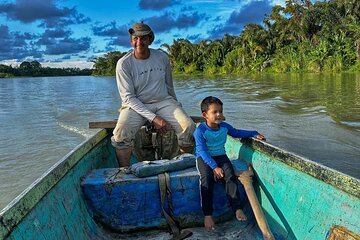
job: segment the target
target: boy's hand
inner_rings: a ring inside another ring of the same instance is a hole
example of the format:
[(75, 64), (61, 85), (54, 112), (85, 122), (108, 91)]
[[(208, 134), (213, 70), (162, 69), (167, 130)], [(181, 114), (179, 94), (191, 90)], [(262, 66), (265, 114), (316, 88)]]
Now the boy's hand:
[(224, 177), (224, 173), (222, 168), (218, 167), (216, 167), (213, 171), (215, 179), (220, 179)]
[(266, 138), (262, 135), (260, 134), (255, 136), (256, 139), (266, 141)]

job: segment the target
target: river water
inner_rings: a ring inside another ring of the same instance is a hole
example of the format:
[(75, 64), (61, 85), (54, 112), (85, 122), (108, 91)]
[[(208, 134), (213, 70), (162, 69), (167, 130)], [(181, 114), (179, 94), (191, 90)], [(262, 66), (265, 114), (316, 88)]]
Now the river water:
[[(360, 74), (349, 74), (327, 75), (314, 74), (294, 75), (263, 75), (236, 77), (176, 77), (174, 82), (179, 101), (190, 115), (200, 116), (199, 104), (204, 97), (211, 95), (221, 98), (224, 103), (224, 113), (227, 121), (237, 128), (257, 130), (265, 136), (271, 144), (295, 153), (360, 179)], [(0, 79), (0, 210), (68, 152), (97, 131), (88, 129), (88, 121), (117, 119), (117, 110), (121, 105), (114, 77), (85, 77), (56, 77)]]

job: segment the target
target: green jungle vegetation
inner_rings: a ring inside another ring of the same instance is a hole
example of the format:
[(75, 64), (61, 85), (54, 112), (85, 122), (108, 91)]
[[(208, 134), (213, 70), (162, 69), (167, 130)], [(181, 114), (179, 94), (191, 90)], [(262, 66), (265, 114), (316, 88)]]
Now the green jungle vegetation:
[(91, 69), (68, 68), (58, 68), (42, 67), (38, 61), (33, 61), (29, 62), (24, 60), (18, 67), (14, 67), (2, 64), (0, 64), (0, 78), (11, 77), (31, 77), (54, 76), (70, 76), (91, 75), (92, 71)]
[[(192, 43), (186, 39), (175, 39), (172, 44), (162, 44), (161, 47), (167, 52), (175, 74), (205, 74), (240, 74), (266, 71), (274, 73), (295, 72), (336, 72), (347, 71), (360, 72), (360, 0), (328, 0), (313, 3), (307, 0), (287, 0), (285, 6), (274, 6), (271, 13), (263, 18), (263, 24), (247, 24), (237, 37), (227, 34), (220, 39), (209, 40), (205, 39), (197, 43)], [(14, 67), (0, 64), (0, 77), (29, 76), (58, 76), (83, 75), (114, 76), (117, 61), (127, 52), (113, 51), (93, 60), (94, 64), (93, 69), (65, 68), (56, 68), (42, 67), (38, 61), (22, 62), (19, 67)]]
[[(247, 24), (238, 37), (226, 34), (220, 39), (210, 40), (205, 39), (195, 44), (186, 39), (175, 39), (171, 45), (166, 44), (160, 45), (168, 53), (174, 73), (181, 73), (192, 74), (196, 73), (215, 74), (238, 74), (263, 71), (276, 73), (285, 72), (325, 72), (360, 71), (360, 0), (331, 0), (312, 3), (307, 0), (287, 0), (285, 7), (274, 6), (271, 13), (263, 18), (263, 24)], [(114, 75), (117, 60), (122, 57), (125, 53), (114, 51), (94, 60), (93, 75)]]

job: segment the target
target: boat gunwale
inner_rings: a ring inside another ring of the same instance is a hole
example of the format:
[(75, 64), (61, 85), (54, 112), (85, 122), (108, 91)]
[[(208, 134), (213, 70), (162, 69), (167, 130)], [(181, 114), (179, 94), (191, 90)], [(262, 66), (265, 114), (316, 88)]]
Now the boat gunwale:
[(276, 160), (285, 164), (292, 168), (293, 168), (311, 176), (319, 180), (335, 187), (341, 190), (358, 198), (360, 198), (360, 179), (351, 176), (326, 166), (320, 163), (318, 163), (306, 158), (289, 151), (276, 147), (266, 142), (251, 138), (245, 139), (234, 139), (239, 141), (247, 146), (264, 154), (270, 156), (270, 158)]
[(80, 162), (83, 157), (105, 138), (109, 135), (109, 132), (105, 129), (100, 130), (91, 137), (85, 140), (64, 156), (37, 179), (0, 211), (0, 240), (10, 235), (15, 228), (22, 220), (37, 204), (76, 164)]

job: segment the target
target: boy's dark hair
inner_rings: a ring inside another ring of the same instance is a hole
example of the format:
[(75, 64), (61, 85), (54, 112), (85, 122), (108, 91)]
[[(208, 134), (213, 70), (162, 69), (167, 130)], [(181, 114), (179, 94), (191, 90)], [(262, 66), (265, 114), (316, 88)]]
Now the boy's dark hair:
[(207, 96), (209, 97), (204, 98), (201, 103), (201, 112), (207, 112), (209, 108), (210, 105), (216, 103), (214, 104), (218, 104), (222, 106), (223, 106), (223, 104), (221, 100), (219, 98), (211, 96)]

